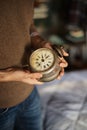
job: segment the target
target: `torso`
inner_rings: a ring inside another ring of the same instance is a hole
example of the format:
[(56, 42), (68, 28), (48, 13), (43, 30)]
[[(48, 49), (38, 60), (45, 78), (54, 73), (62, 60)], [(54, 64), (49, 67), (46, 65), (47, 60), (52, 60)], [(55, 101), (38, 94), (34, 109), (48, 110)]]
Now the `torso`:
[[(0, 3), (0, 69), (3, 69), (11, 66), (20, 65), (22, 64), (22, 61), (26, 61), (26, 49), (25, 51), (26, 46), (28, 46), (30, 42), (29, 29), (33, 16), (33, 0), (1, 0)], [(8, 82), (9, 83), (0, 83), (0, 107), (8, 107), (13, 106), (21, 102), (30, 94), (33, 89), (33, 86), (30, 86), (26, 84), (11, 82), (12, 83)]]

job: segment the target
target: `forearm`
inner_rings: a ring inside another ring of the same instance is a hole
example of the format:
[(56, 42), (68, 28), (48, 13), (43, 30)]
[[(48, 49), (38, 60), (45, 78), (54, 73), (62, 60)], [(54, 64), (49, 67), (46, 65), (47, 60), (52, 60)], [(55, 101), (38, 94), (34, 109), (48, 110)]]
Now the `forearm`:
[(37, 84), (41, 84), (43, 83), (37, 80), (40, 79), (42, 76), (42, 74), (38, 73), (31, 73), (27, 70), (24, 70), (20, 68), (10, 68), (2, 71), (1, 69), (0, 74), (0, 82), (14, 82), (12, 81), (16, 82), (20, 82), (25, 83), (31, 85), (29, 84), (34, 84), (32, 85)]
[(22, 68), (16, 67), (9, 67), (9, 68), (1, 70), (0, 71), (0, 82), (7, 82), (16, 81), (20, 81), (19, 76), (20, 72), (23, 72)]

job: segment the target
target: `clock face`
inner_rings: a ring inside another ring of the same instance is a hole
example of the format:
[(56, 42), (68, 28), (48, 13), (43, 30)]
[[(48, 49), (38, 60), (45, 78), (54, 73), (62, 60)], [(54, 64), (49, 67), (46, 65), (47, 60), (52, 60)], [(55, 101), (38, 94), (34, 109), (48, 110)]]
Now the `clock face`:
[(41, 48), (39, 49), (38, 49), (31, 54), (30, 59), (30, 64), (33, 69), (37, 71), (44, 71), (48, 69), (53, 65), (54, 61), (54, 56), (53, 52), (49, 49), (45, 48)]

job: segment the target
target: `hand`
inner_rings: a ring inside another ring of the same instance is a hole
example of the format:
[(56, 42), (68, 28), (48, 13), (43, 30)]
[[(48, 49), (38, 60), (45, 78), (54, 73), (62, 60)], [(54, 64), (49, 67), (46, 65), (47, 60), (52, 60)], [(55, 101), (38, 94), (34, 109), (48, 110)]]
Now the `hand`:
[[(64, 74), (64, 67), (65, 69), (68, 65), (67, 61), (62, 57), (61, 59), (60, 57), (60, 63), (59, 64), (61, 68), (61, 71), (58, 76), (58, 79), (62, 79), (61, 78)], [(65, 49), (62, 49), (63, 56), (69, 56), (69, 54), (68, 53), (63, 50)]]
[(5, 71), (4, 73), (5, 77), (5, 81), (16, 81), (25, 83), (34, 85), (35, 84), (39, 84), (37, 85), (44, 84), (42, 82), (38, 81), (42, 76), (42, 74), (38, 73), (31, 73), (27, 70), (28, 71), (25, 71), (21, 69), (13, 68), (9, 68), (11, 69), (7, 69), (5, 74)]
[[(61, 69), (61, 70), (57, 78), (57, 79), (61, 79), (61, 78), (64, 74), (64, 67), (65, 69), (68, 65), (67, 61), (63, 58), (65, 57), (62, 57), (60, 57), (60, 63), (57, 63), (60, 65)], [(45, 47), (51, 49), (52, 49), (51, 45), (48, 41), (43, 47)], [(65, 51), (62, 47), (61, 50), (62, 48), (62, 52), (63, 56), (67, 57), (65, 56), (69, 56), (70, 55), (66, 52)]]

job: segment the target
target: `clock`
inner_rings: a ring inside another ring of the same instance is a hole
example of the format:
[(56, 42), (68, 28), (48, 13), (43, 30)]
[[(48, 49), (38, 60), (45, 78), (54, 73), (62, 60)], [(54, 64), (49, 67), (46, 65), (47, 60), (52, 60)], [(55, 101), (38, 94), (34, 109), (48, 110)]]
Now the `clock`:
[(52, 50), (47, 48), (40, 48), (32, 52), (31, 56), (30, 54), (29, 62), (30, 68), (32, 72), (38, 72), (42, 73), (43, 76), (42, 77), (40, 80), (40, 81), (47, 82), (55, 79), (58, 75), (61, 69), (61, 68), (58, 63), (59, 63), (60, 60), (58, 60), (58, 57), (56, 53), (54, 53), (56, 52)]

